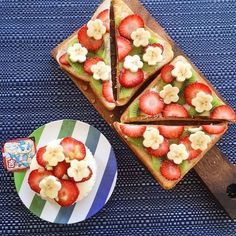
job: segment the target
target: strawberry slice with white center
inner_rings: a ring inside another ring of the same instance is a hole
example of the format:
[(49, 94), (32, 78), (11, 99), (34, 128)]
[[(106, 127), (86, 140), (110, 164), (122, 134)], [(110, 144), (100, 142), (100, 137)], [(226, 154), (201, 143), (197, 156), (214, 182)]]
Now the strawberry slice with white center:
[(114, 103), (115, 102), (112, 88), (112, 81), (110, 80), (106, 81), (105, 80), (102, 84), (102, 93), (104, 97), (106, 100), (107, 101), (111, 103)]
[(230, 120), (228, 121), (232, 120), (232, 121), (236, 120), (236, 115), (232, 108), (230, 106), (226, 105), (221, 105), (217, 107), (212, 111), (210, 118), (211, 117), (213, 119), (217, 119)]
[(161, 113), (164, 107), (164, 105), (163, 101), (158, 94), (154, 91), (149, 91), (140, 96), (139, 103), (139, 107), (142, 112), (148, 115), (155, 116), (153, 115), (157, 115)]
[(134, 73), (127, 69), (125, 69), (123, 68), (120, 74), (119, 79), (119, 83), (120, 83), (122, 87), (129, 88), (133, 88), (141, 84), (144, 80), (144, 74), (142, 70), (140, 69), (136, 72), (134, 72)]
[(85, 158), (86, 154), (86, 150), (85, 145), (81, 142), (71, 137), (65, 137), (61, 142), (60, 144), (62, 145), (65, 156), (72, 160), (76, 159), (77, 160), (83, 160)]
[(131, 39), (131, 33), (139, 28), (144, 28), (144, 23), (143, 18), (136, 14), (132, 14), (123, 19), (120, 23), (118, 27), (119, 34), (128, 39)]
[(224, 132), (226, 130), (227, 126), (226, 124), (211, 124), (209, 125), (202, 125), (203, 130), (209, 134), (220, 134)]
[(95, 66), (99, 61), (103, 61), (103, 59), (99, 57), (91, 57), (93, 58), (89, 58), (85, 61), (84, 66), (84, 68), (85, 72), (86, 72), (91, 75), (93, 75), (93, 71), (92, 73), (91, 68), (94, 64)]
[(203, 93), (211, 95), (212, 93), (211, 89), (206, 85), (202, 83), (196, 82), (194, 83), (192, 83), (187, 86), (184, 91), (184, 97), (186, 102), (190, 105), (192, 105), (192, 99), (196, 97), (196, 96), (199, 92), (203, 92)]
[(159, 148), (155, 150), (151, 148), (146, 148), (147, 152), (151, 155), (155, 157), (161, 157), (165, 156), (168, 153), (169, 149), (169, 143), (167, 139), (164, 139), (163, 143), (161, 144), (160, 144)]
[(176, 164), (168, 160), (166, 160), (162, 162), (160, 169), (161, 174), (168, 180), (174, 181), (172, 180), (178, 180), (181, 176), (181, 171), (180, 167)]
[(59, 59), (59, 63), (63, 65), (69, 66), (70, 65), (68, 61), (68, 56), (66, 53), (62, 55)]
[(85, 25), (83, 26), (82, 26), (79, 30), (77, 35), (79, 43), (84, 47), (88, 49), (90, 51), (96, 51), (101, 47), (103, 43), (103, 39), (97, 40), (95, 40), (95, 39), (91, 37), (91, 38), (87, 35), (87, 31), (88, 29), (86, 25)]
[(167, 126), (161, 125), (163, 126), (159, 126), (159, 130), (161, 135), (162, 135), (166, 138), (170, 139), (174, 139), (178, 138), (183, 134), (184, 130), (184, 126)]
[(106, 28), (107, 32), (111, 31), (110, 30), (110, 26), (109, 15), (109, 10), (107, 9), (105, 10), (104, 10), (101, 12), (100, 12), (96, 18), (101, 20), (103, 23), (103, 24)]
[(186, 136), (180, 139), (180, 144), (184, 144), (185, 145), (187, 150), (189, 154), (188, 159), (189, 160), (196, 158), (200, 155), (202, 151), (200, 149), (196, 150), (191, 147), (191, 141), (189, 140), (189, 136)]
[(29, 175), (28, 180), (29, 185), (32, 190), (38, 193), (40, 193), (40, 189), (41, 190), (39, 186), (40, 181), (47, 176), (52, 175), (52, 172), (50, 171), (45, 170), (44, 168), (39, 168), (41, 169), (38, 169), (31, 171)]
[(125, 125), (120, 125), (120, 128), (123, 134), (129, 136), (127, 137), (135, 138), (142, 137), (144, 132), (145, 132), (146, 128), (146, 126), (142, 125), (129, 125), (123, 124)]
[(43, 147), (42, 147), (37, 151), (36, 155), (36, 159), (39, 165), (44, 166), (42, 167), (46, 167), (47, 163), (43, 158), (43, 156), (46, 151), (46, 146)]
[(58, 199), (56, 200), (59, 205), (65, 207), (72, 205), (77, 199), (79, 195), (79, 190), (75, 182), (70, 180), (60, 180), (62, 186), (58, 193)]
[(171, 72), (174, 68), (174, 66), (170, 64), (169, 65), (165, 65), (162, 69), (161, 72), (161, 76), (162, 80), (166, 83), (170, 83), (176, 78), (172, 76)]
[(188, 118), (189, 116), (187, 110), (186, 111), (185, 107), (181, 106), (182, 105), (172, 103), (172, 104), (167, 105), (164, 107), (163, 114), (164, 117), (170, 117), (177, 118), (175, 117), (184, 118)]
[(159, 47), (161, 49), (162, 53), (164, 52), (164, 48), (163, 45), (162, 45), (159, 43), (152, 43), (154, 44), (149, 44), (149, 45), (145, 47), (145, 52), (146, 50), (149, 46), (154, 47)]
[(70, 164), (65, 162), (65, 161), (61, 162), (60, 162), (54, 167), (52, 173), (53, 171), (53, 175), (60, 179), (61, 178), (66, 174), (67, 174), (67, 170), (70, 166)]
[(127, 39), (121, 36), (117, 36), (116, 40), (117, 44), (118, 58), (119, 61), (121, 61), (131, 52), (132, 48), (131, 42)]

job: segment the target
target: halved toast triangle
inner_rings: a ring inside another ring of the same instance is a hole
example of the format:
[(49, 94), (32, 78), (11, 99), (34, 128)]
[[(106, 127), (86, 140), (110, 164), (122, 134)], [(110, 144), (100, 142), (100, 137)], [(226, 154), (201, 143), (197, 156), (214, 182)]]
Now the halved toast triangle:
[(200, 74), (196, 68), (188, 59), (183, 56), (177, 56), (172, 62), (162, 68), (161, 72), (150, 84), (130, 105), (121, 116), (121, 121), (126, 123), (135, 122), (146, 122), (164, 120), (166, 121), (171, 120), (182, 120), (186, 121), (189, 120), (193, 121), (200, 120), (204, 120), (217, 121), (221, 120), (228, 121), (236, 121), (236, 115), (232, 108), (228, 106), (209, 82)]
[[(171, 44), (159, 34), (151, 30), (146, 24), (144, 16), (138, 12), (131, 10), (125, 2), (121, 0), (113, 0), (115, 28), (117, 51), (117, 105), (121, 106), (126, 104), (145, 81), (146, 81), (162, 67), (173, 59), (173, 53)], [(131, 63), (140, 65), (136, 68), (128, 66)]]
[[(52, 52), (53, 55), (56, 59), (62, 69), (67, 72), (74, 77), (81, 80), (85, 81), (89, 83), (93, 91), (97, 97), (108, 110), (114, 109), (115, 105), (113, 94), (112, 84), (111, 73), (109, 75), (109, 79), (105, 80), (97, 79), (94, 78), (94, 74), (91, 70), (92, 66), (100, 62), (104, 62), (108, 66), (111, 68), (110, 36), (110, 14), (111, 0), (105, 0), (97, 9), (94, 14), (91, 18), (92, 22), (98, 19), (103, 23), (103, 28), (106, 27), (106, 32), (103, 34), (101, 39), (96, 39), (92, 36), (88, 37), (88, 23), (75, 32), (69, 37), (56, 47)], [(76, 44), (78, 47), (78, 43), (82, 45), (82, 47), (87, 49), (86, 61), (72, 61), (70, 56), (70, 52)]]
[(118, 133), (129, 147), (136, 155), (137, 157), (164, 189), (171, 189), (185, 176), (190, 169), (194, 167), (215, 144), (226, 131), (227, 129), (227, 124), (223, 123), (216, 125), (190, 126), (180, 126), (160, 125), (140, 124), (142, 125), (124, 124), (115, 121), (114, 126)]

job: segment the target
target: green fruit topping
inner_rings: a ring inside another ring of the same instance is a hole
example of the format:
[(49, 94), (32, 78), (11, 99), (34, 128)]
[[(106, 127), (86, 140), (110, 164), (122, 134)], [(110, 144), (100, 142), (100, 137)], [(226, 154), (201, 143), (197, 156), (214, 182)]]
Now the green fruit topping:
[(158, 39), (156, 37), (152, 37), (150, 38), (149, 39), (149, 44), (151, 44), (158, 43)]
[(77, 74), (81, 76), (82, 75), (84, 75), (88, 77), (87, 73), (85, 73), (83, 66), (83, 64), (76, 62), (75, 63), (70, 60), (68, 60), (70, 65), (71, 65), (72, 68), (76, 73)]
[(158, 82), (157, 87), (158, 85), (158, 90), (161, 91), (164, 87), (165, 86), (169, 84), (167, 83), (165, 83), (161, 78)]
[(138, 116), (139, 110), (139, 100), (135, 100), (130, 106), (129, 108), (128, 115), (129, 118), (134, 118)]
[(213, 108), (217, 107), (223, 104), (222, 103), (219, 99), (220, 98), (214, 97), (213, 96), (212, 107)]
[(153, 157), (152, 155), (152, 166), (154, 170), (159, 171), (160, 170), (161, 162), (162, 164), (162, 159), (161, 158)]
[(183, 160), (185, 161), (182, 161), (181, 165), (180, 163), (179, 166), (181, 170), (182, 174), (186, 174), (188, 172), (189, 168), (189, 162), (187, 160)]
[(133, 47), (131, 52), (128, 54), (132, 56), (135, 55), (142, 55), (143, 53), (143, 48), (141, 47)]
[(101, 80), (99, 80), (91, 79), (90, 84), (90, 86), (96, 90), (99, 94), (102, 94), (102, 84)]
[(137, 147), (138, 147), (142, 148), (143, 146), (143, 138), (132, 138), (128, 137), (127, 140), (128, 142), (136, 146)]
[(195, 108), (191, 106), (188, 110), (188, 112), (191, 117), (195, 116), (199, 114), (195, 109)]
[(182, 105), (186, 104), (185, 98), (184, 97), (182, 93), (180, 94), (179, 95), (179, 100), (176, 102), (180, 105)]
[(118, 97), (119, 99), (123, 99), (131, 96), (132, 92), (133, 92), (133, 88), (127, 88), (121, 87)]
[(189, 84), (193, 83), (198, 81), (198, 77), (197, 73), (193, 70), (192, 71), (192, 77), (188, 79), (184, 80), (186, 81), (186, 86)]
[(156, 67), (154, 66), (147, 65), (149, 64), (145, 62), (143, 64), (142, 70), (150, 74), (155, 70), (156, 70)]
[(179, 91), (182, 91), (184, 87), (184, 83), (183, 82), (179, 82), (175, 80), (172, 82), (172, 86), (175, 87), (179, 88)]

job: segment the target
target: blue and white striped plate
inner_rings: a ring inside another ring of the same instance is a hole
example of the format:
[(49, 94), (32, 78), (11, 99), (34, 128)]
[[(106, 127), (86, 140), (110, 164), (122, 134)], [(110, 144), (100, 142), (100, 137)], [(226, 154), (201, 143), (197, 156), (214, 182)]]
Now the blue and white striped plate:
[(94, 127), (86, 123), (73, 120), (58, 120), (60, 121), (55, 121), (42, 126), (35, 130), (30, 136), (35, 138), (37, 149), (47, 144), (48, 142), (68, 136), (71, 136), (83, 142), (90, 149), (93, 154), (97, 164), (97, 175), (95, 184), (92, 191), (90, 192), (88, 196), (70, 207), (60, 207), (58, 204), (43, 200), (31, 190), (28, 184), (28, 179), (29, 171), (14, 173), (15, 185), (20, 198), (26, 207), (34, 214), (42, 219), (50, 222), (67, 224), (76, 223), (87, 219), (97, 213), (106, 203), (109, 199), (115, 187), (117, 176), (117, 166), (114, 152), (108, 140)]

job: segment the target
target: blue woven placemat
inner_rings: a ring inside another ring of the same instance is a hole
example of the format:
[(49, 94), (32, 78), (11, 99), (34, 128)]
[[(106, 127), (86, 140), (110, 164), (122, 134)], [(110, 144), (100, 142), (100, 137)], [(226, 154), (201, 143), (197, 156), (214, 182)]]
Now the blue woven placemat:
[[(58, 225), (47, 223), (32, 215), (22, 204), (15, 190), (12, 175), (4, 171), (1, 164), (0, 171), (0, 235), (61, 235), (65, 236), (74, 235), (118, 235), (122, 236), (133, 235), (236, 235), (236, 221), (230, 219), (207, 190), (193, 171), (173, 190), (168, 192), (161, 189), (152, 178), (137, 161), (133, 154), (126, 148), (118, 138), (114, 138), (114, 133), (82, 95), (67, 76), (60, 70), (57, 64), (50, 56), (50, 50), (59, 42), (66, 38), (77, 28), (88, 20), (100, 1), (76, 0), (0, 0), (0, 142), (19, 137), (25, 137), (39, 126), (50, 121), (66, 118), (80, 120), (90, 123), (100, 130), (111, 142), (115, 150), (118, 160), (119, 176), (116, 188), (111, 199), (103, 210), (88, 221), (72, 225)], [(236, 0), (179, 0), (175, 1), (167, 0), (142, 0), (143, 4), (148, 8), (151, 13), (165, 28), (171, 36), (220, 92), (227, 102), (236, 109), (236, 99), (235, 76), (236, 66), (235, 60), (236, 52)], [(236, 163), (235, 150), (235, 125), (232, 125), (227, 133), (217, 145), (225, 153), (232, 162)]]

